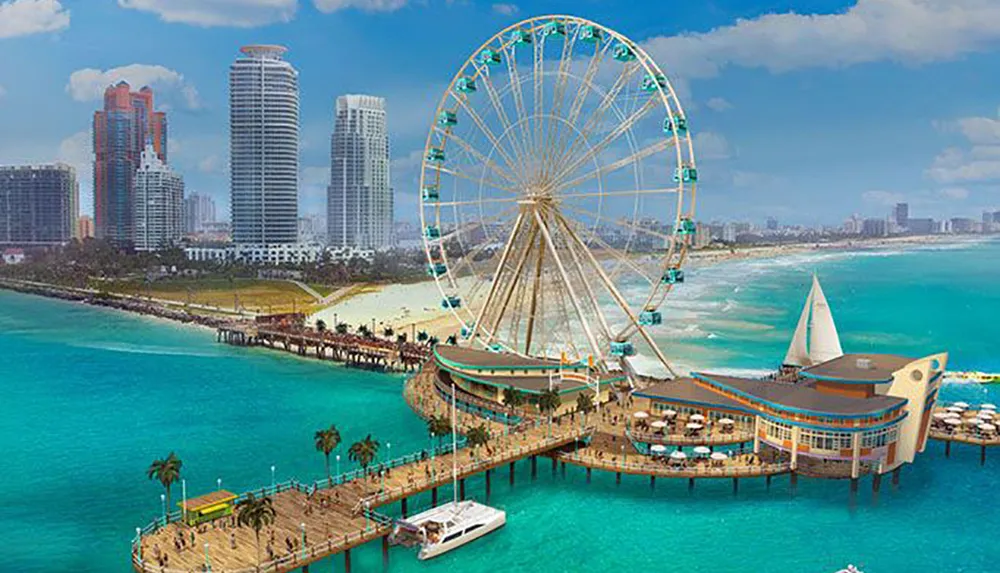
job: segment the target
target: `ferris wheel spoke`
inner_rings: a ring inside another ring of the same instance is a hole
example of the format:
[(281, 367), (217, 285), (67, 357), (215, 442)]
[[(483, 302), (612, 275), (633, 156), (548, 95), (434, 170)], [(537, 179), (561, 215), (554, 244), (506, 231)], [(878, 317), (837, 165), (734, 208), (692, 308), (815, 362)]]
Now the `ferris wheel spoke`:
[[(585, 291), (603, 330), (605, 337), (610, 341), (612, 337), (611, 329), (603, 312), (600, 304), (596, 297), (590, 282), (591, 278), (585, 270), (578, 255), (577, 254), (571, 239), (567, 238), (566, 243), (566, 250), (570, 253), (570, 257), (573, 262)], [(561, 223), (568, 232), (566, 224), (561, 218), (557, 217), (556, 221)]]
[(473, 182), (479, 184), (483, 184), (490, 188), (506, 191), (512, 194), (518, 195), (521, 192), (514, 188), (483, 177), (476, 177), (463, 171), (434, 164), (430, 164), (426, 167), (431, 170), (446, 174)]
[[(578, 34), (575, 33), (563, 39), (563, 48), (558, 67), (552, 105), (551, 116), (557, 118), (561, 117), (561, 111), (566, 89), (566, 83), (569, 77), (569, 69), (572, 65), (572, 55)], [(550, 121), (547, 126), (543, 151), (541, 176), (544, 181), (552, 175), (554, 143), (553, 130), (557, 135), (563, 126), (557, 121)]]
[[(507, 265), (507, 261), (511, 253), (512, 247), (515, 241), (518, 236), (524, 221), (524, 211), (520, 209), (518, 215), (511, 233), (506, 242), (499, 262), (497, 268), (497, 274), (493, 276), (490, 287), (483, 305), (480, 309), (473, 327), (472, 337), (475, 338), (477, 334), (482, 327), (482, 319), (489, 308), (494, 297), (502, 274)], [(493, 337), (491, 333), (486, 343)]]
[(473, 206), (491, 203), (516, 203), (522, 199), (515, 197), (506, 197), (504, 198), (492, 198), (474, 199), (459, 201), (440, 201), (432, 204), (435, 206), (444, 207)]
[[(510, 85), (510, 89), (515, 105), (515, 111), (517, 115), (517, 123), (522, 136), (520, 144), (524, 153), (530, 153), (532, 150), (527, 149), (527, 143), (529, 140), (529, 133), (526, 119), (527, 115), (525, 109), (523, 89), (520, 74), (517, 70), (516, 47), (513, 43), (505, 43), (503, 47), (506, 57)], [(527, 167), (523, 157), (519, 157), (520, 162), (519, 167), (523, 173)]]
[[(504, 289), (504, 293), (502, 297), (502, 302), (499, 307), (496, 316), (492, 318), (488, 332), (495, 333), (499, 330), (515, 290), (522, 276), (524, 266), (530, 255), (532, 245), (537, 235), (537, 227), (533, 221), (528, 221), (531, 228), (528, 235), (527, 244), (520, 254), (513, 273)], [(484, 317), (485, 321), (492, 317)]]
[[(609, 223), (635, 231), (663, 239), (664, 241), (673, 242), (674, 238), (673, 236), (650, 229), (638, 225), (633, 222), (621, 219), (608, 219)], [(596, 220), (601, 218), (600, 214), (578, 207), (563, 204), (560, 207), (561, 210), (569, 210), (581, 215), (592, 217)]]
[(673, 146), (675, 142), (675, 138), (670, 138), (661, 140), (634, 153), (624, 158), (600, 167), (599, 168), (560, 185), (556, 189), (557, 191), (563, 189), (572, 188), (584, 182), (597, 177), (606, 175), (640, 161), (645, 158), (667, 149)]
[(604, 192), (600, 191), (562, 194), (557, 197), (561, 201), (567, 199), (601, 197), (624, 196), (644, 195), (651, 194), (656, 195), (677, 193), (681, 190), (676, 187), (629, 191), (612, 191)]
[[(508, 117), (500, 97), (492, 80), (492, 75), (488, 67), (482, 69), (477, 67), (479, 77), (484, 79), (483, 83), (489, 100), (505, 133), (509, 132), (512, 125)], [(526, 165), (524, 159), (529, 156), (527, 149), (520, 149), (515, 138), (510, 138), (511, 149), (518, 158), (518, 165), (522, 166)]]
[(622, 135), (631, 129), (633, 125), (649, 112), (656, 107), (654, 99), (650, 98), (642, 107), (634, 112), (621, 122), (600, 141), (592, 146), (584, 153), (580, 157), (576, 158), (564, 169), (560, 171), (560, 176), (567, 176), (573, 173), (580, 167), (596, 156), (614, 142)]
[[(515, 159), (509, 156), (494, 133), (489, 128), (473, 107), (469, 105), (465, 94), (458, 94), (451, 92), (452, 96), (469, 116), (477, 127), (490, 141), (494, 148), (511, 170), (523, 171), (523, 165), (519, 156)], [(514, 150), (515, 156), (518, 155)]]
[[(601, 238), (599, 234), (595, 232), (588, 232), (588, 241), (596, 242), (601, 247), (602, 251), (606, 252), (618, 261), (619, 265), (628, 268), (650, 285), (654, 285), (658, 282), (622, 251), (613, 247)], [(575, 227), (574, 231), (578, 233), (583, 230), (578, 223), (573, 222), (563, 218), (564, 223)]]
[(634, 327), (646, 341), (671, 375), (676, 377), (676, 373), (665, 356), (648, 333), (639, 322), (638, 318), (631, 309), (626, 300), (600, 264), (566, 222), (558, 212), (555, 217), (563, 221), (563, 227), (574, 242), (580, 246), (582, 251), (586, 254), (593, 268), (613, 299), (629, 319)]
[(454, 230), (442, 235), (437, 239), (432, 240), (442, 245), (446, 242), (472, 230), (478, 227), (484, 227), (488, 223), (496, 222), (514, 213), (518, 208), (518, 206), (512, 206), (495, 214), (476, 221), (470, 221), (466, 223), (460, 223)]
[(503, 169), (476, 149), (469, 143), (462, 138), (439, 128), (435, 126), (434, 130), (449, 141), (453, 141), (461, 147), (468, 154), (474, 157), (491, 170), (495, 174), (506, 180), (511, 184), (517, 186), (522, 184), (521, 180), (515, 176), (508, 173)]
[[(581, 82), (570, 108), (567, 120), (569, 124), (575, 126), (579, 119), (579, 115), (590, 92), (593, 84), (594, 79), (607, 52), (612, 45), (612, 42), (605, 42), (603, 48), (596, 44), (594, 53), (589, 61), (587, 69)], [(568, 136), (571, 132), (567, 131), (560, 139), (559, 143), (557, 157), (563, 157), (566, 147), (569, 142)]]

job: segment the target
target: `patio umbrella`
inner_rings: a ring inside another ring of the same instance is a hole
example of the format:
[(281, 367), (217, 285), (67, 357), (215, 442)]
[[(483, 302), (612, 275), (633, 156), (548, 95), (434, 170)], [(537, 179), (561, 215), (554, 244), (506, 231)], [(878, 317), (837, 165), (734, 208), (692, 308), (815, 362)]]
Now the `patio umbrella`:
[(995, 405), (991, 403), (985, 403), (981, 405), (981, 409), (986, 410), (995, 410), (997, 409), (996, 405)]
[(633, 414), (633, 416), (638, 419), (643, 419), (648, 417), (649, 415), (647, 412), (643, 411), (638, 411)]
[(996, 430), (996, 426), (993, 424), (989, 424), (983, 423), (985, 424), (979, 424), (978, 429), (984, 432), (993, 432)]
[(961, 418), (961, 414), (957, 412), (947, 412), (946, 415), (947, 418), (954, 418), (959, 419)]
[(704, 446), (696, 446), (693, 450), (694, 453), (700, 455), (707, 455), (711, 453), (711, 451), (708, 447)]
[(953, 406), (963, 409), (967, 409), (969, 408), (969, 404), (965, 402), (961, 401), (953, 403)]
[(995, 415), (992, 411), (985, 410), (981, 410), (978, 414), (977, 417), (983, 419), (993, 419)]
[(734, 420), (727, 418), (723, 418), (718, 420), (720, 424), (725, 425), (732, 425), (735, 423)]
[(684, 452), (680, 451), (673, 451), (675, 452), (671, 452), (670, 457), (672, 459), (679, 460), (683, 460), (687, 458), (687, 456)]
[(692, 414), (689, 418), (690, 420), (695, 421), (701, 421), (705, 419), (705, 417), (701, 414)]
[(690, 422), (686, 424), (686, 428), (691, 430), (695, 430), (702, 429), (704, 425), (694, 422)]
[(660, 444), (655, 444), (650, 447), (650, 451), (657, 454), (661, 454), (666, 452), (668, 448), (664, 445)]
[(933, 414), (934, 419), (941, 420), (945, 420), (943, 419), (949, 418), (949, 415), (945, 413), (941, 412), (937, 412)]
[(713, 452), (710, 456), (711, 460), (722, 461), (728, 459), (728, 457), (725, 453), (721, 452)]
[(983, 422), (981, 419), (974, 418), (970, 418), (965, 420), (965, 425), (975, 426)]
[(965, 409), (956, 405), (951, 405), (953, 406), (948, 406), (946, 409), (948, 412), (959, 413), (963, 412)]
[(949, 425), (954, 426), (962, 425), (960, 424), (962, 423), (960, 419), (953, 418), (949, 418), (944, 421), (944, 422)]
[(658, 428), (660, 429), (664, 428), (668, 425), (666, 422), (659, 420), (650, 423), (650, 426), (654, 428)]
[(669, 417), (674, 417), (678, 414), (675, 410), (671, 409), (668, 409), (663, 412), (664, 416)]

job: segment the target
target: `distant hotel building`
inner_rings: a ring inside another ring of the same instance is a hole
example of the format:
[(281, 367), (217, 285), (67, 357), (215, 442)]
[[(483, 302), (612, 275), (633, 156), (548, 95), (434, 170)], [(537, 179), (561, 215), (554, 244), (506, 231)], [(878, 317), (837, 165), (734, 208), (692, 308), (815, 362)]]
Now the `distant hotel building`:
[(59, 244), (69, 242), (77, 234), (78, 198), (79, 193), (75, 170), (70, 166), (62, 164), (0, 167), (0, 244), (34, 245)]
[(106, 89), (104, 97), (104, 109), (94, 113), (93, 127), (95, 219), (95, 236), (100, 239), (105, 239), (122, 246), (132, 244), (135, 230), (135, 192), (134, 179), (146, 142), (151, 143), (160, 161), (167, 162), (167, 125), (165, 113), (154, 111), (153, 92), (149, 87), (144, 87), (138, 92), (131, 92), (129, 84), (123, 81)]
[(233, 240), (239, 244), (272, 244), (295, 243), (297, 239), (299, 143), (299, 98), (298, 73), (292, 65), (281, 58), (287, 49), (279, 46), (252, 45), (240, 49), (243, 55), (232, 64), (230, 70), (230, 143), (231, 165), (231, 207)]
[(140, 166), (135, 175), (135, 220), (134, 248), (139, 251), (155, 251), (174, 245), (182, 237), (182, 210), (184, 187), (183, 179), (159, 159), (152, 145), (148, 144), (142, 154)]
[(909, 225), (909, 212), (908, 203), (897, 203), (894, 208), (893, 213), (893, 220), (896, 226), (900, 229), (906, 229)]
[(384, 98), (363, 95), (345, 95), (337, 99), (334, 131), (331, 144), (331, 179), (328, 191), (328, 241), (332, 246), (368, 249), (380, 249), (392, 246), (393, 216), (393, 191), (390, 185), (389, 168), (390, 157)]
[(81, 240), (89, 238), (94, 238), (94, 226), (93, 217), (86, 215), (81, 215), (78, 219), (76, 237)]
[(189, 234), (206, 232), (211, 225), (216, 222), (216, 205), (214, 200), (209, 195), (192, 192), (184, 200), (183, 216), (184, 220), (184, 233)]

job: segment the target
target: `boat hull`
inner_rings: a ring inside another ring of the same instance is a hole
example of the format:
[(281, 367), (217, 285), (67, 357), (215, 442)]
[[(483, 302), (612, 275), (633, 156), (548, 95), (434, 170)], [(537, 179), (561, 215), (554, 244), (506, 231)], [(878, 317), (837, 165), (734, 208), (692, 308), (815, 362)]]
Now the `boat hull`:
[(426, 560), (434, 558), (482, 537), (504, 526), (506, 521), (505, 512), (499, 512), (496, 517), (474, 531), (456, 538), (447, 542), (422, 547), (418, 555), (418, 560)]

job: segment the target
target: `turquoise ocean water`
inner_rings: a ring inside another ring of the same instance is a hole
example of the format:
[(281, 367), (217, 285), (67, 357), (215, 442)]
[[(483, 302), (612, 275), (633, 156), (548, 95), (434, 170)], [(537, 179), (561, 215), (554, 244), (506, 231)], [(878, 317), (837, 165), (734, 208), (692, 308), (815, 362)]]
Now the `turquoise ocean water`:
[[(369, 432), (399, 455), (425, 444), (423, 425), (400, 398), (401, 377), (354, 371), (279, 354), (216, 345), (213, 333), (94, 308), (0, 291), (0, 571), (128, 571), (128, 541), (135, 529), (161, 510), (160, 488), (143, 475), (149, 462), (174, 450), (182, 457), (191, 495), (210, 490), (221, 476), (225, 488), (237, 490), (269, 484), (272, 463), (278, 478), (314, 479), (323, 474), (322, 457), (311, 448), (312, 431), (336, 422), (347, 444)], [(782, 477), (767, 491), (763, 481), (743, 480), (735, 497), (729, 481), (701, 481), (690, 495), (686, 483), (660, 480), (652, 491), (647, 480), (626, 477), (618, 487), (612, 474), (595, 473), (593, 483), (586, 485), (583, 471), (569, 467), (564, 478), (540, 463), (538, 479), (531, 481), (524, 463), (512, 489), (500, 472), (490, 502), (508, 510), (508, 526), (473, 546), (424, 564), (406, 549), (392, 549), (390, 572), (554, 572), (623, 570), (826, 573), (853, 562), (869, 573), (916, 571), (979, 572), (1000, 570), (1000, 548), (994, 540), (1000, 450), (980, 468), (977, 449), (956, 447), (947, 461), (940, 445), (932, 443), (927, 453), (904, 470), (898, 490), (885, 483), (876, 499), (867, 480), (854, 500), (846, 483), (802, 479), (794, 497)], [(696, 269), (665, 311), (669, 324), (658, 335), (670, 354), (689, 367), (761, 370), (780, 362), (814, 270), (819, 272), (847, 351), (887, 351), (914, 354), (950, 349), (954, 368), (1000, 370), (1000, 242), (914, 250), (793, 256), (775, 261), (749, 261)], [(1000, 390), (950, 384), (944, 398), (1000, 402)], [(379, 544), (371, 544), (355, 554), (355, 571), (381, 571)], [(312, 571), (343, 571), (340, 559), (314, 566)], [(482, 496), (482, 481), (468, 483), (468, 493)]]

